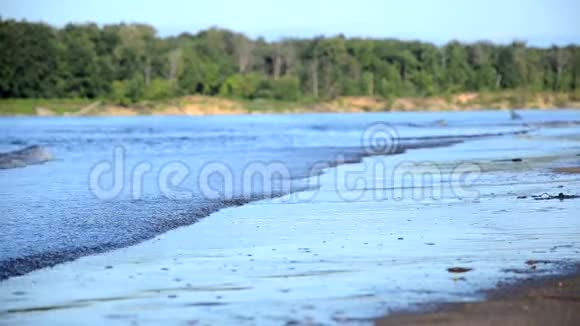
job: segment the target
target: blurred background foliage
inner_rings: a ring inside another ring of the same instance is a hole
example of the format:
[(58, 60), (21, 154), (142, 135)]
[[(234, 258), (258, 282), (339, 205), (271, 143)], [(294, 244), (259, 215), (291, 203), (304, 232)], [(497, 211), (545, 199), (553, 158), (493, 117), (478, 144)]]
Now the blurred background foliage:
[(70, 24), (60, 29), (45, 24), (0, 19), (0, 98), (46, 98), (105, 99), (121, 105), (129, 105), (141, 100), (158, 100), (178, 96), (196, 94), (244, 99), (271, 99), (291, 101), (306, 99), (331, 99), (341, 96), (375, 96), (387, 99), (405, 96), (419, 97), (477, 91), (488, 92), (504, 90), (578, 92), (580, 79), (580, 51), (577, 45), (563, 47), (535, 48), (518, 41), (505, 45), (482, 42), (467, 44), (453, 41), (441, 46), (423, 42), (380, 39), (346, 38), (342, 35), (307, 39), (285, 39), (269, 42), (261, 38), (251, 39), (240, 33), (217, 28), (202, 31), (194, 35), (186, 33), (176, 36), (160, 38), (153, 27), (142, 24), (123, 24), (99, 26), (95, 24)]

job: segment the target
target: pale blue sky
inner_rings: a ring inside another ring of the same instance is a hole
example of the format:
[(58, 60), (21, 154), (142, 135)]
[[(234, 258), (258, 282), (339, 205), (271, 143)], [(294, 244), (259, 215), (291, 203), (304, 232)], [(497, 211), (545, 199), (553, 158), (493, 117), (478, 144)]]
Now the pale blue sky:
[(287, 0), (283, 1), (265, 0), (204, 0), (200, 1), (168, 0), (0, 0), (0, 16), (5, 19), (12, 18), (41, 21), (60, 26), (68, 22), (82, 22), (91, 21), (99, 23), (142, 22), (154, 25), (162, 36), (178, 34), (183, 31), (194, 32), (212, 26), (219, 26), (243, 32), (253, 37), (264, 36), (268, 39), (276, 39), (282, 36), (310, 37), (317, 35), (332, 35), (343, 33), (348, 36), (393, 37), (404, 39), (419, 39), (441, 44), (452, 39), (471, 41), (484, 39), (505, 43), (514, 39), (527, 40), (530, 44), (544, 46), (552, 44), (580, 43), (580, 0), (392, 0), (356, 0), (352, 1), (328, 0)]

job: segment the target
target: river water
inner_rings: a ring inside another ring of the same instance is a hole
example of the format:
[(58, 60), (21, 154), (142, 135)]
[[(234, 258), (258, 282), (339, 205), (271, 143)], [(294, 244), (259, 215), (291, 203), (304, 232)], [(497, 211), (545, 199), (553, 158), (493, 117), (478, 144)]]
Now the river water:
[[(438, 157), (440, 147), (482, 139), (501, 139), (509, 134), (537, 133), (539, 128), (546, 134), (578, 130), (573, 127), (560, 128), (580, 118), (576, 111), (559, 110), (555, 111), (525, 111), (522, 120), (512, 121), (506, 112), (339, 114), (270, 115), (191, 117), (15, 118), (0, 118), (0, 152), (11, 152), (34, 144), (49, 151), (55, 159), (44, 163), (0, 170), (0, 207), (2, 214), (0, 244), (0, 280), (87, 255), (133, 245), (176, 227), (192, 224), (220, 209), (309, 187), (306, 177), (320, 173), (324, 167), (356, 162), (369, 155), (392, 155), (425, 147), (433, 158)], [(248, 187), (245, 173), (253, 163), (263, 164), (280, 163), (284, 170), (280, 181), (269, 186), (262, 183)], [(201, 174), (214, 171), (206, 167), (212, 163), (221, 169), (227, 168), (229, 184), (214, 175), (207, 178), (206, 186), (216, 196), (210, 196), (200, 188)], [(384, 149), (368, 151), (368, 138), (381, 137), (380, 132), (386, 132), (385, 143), (377, 143)], [(115, 176), (108, 171), (107, 167), (122, 167)], [(136, 175), (135, 168), (146, 167), (147, 173)], [(382, 128), (377, 134), (373, 128), (377, 125)], [(116, 181), (119, 190), (111, 192)], [(95, 187), (94, 175), (99, 177)]]

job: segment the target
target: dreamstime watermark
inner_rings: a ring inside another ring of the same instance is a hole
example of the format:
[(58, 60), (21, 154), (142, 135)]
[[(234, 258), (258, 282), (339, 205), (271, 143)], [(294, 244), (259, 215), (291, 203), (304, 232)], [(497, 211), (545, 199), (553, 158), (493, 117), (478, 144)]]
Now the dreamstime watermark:
[[(354, 159), (346, 159), (344, 155), (337, 155), (334, 159), (313, 163), (307, 172), (300, 175), (298, 185), (288, 164), (282, 161), (251, 161), (240, 168), (225, 161), (211, 161), (195, 166), (180, 160), (164, 162), (156, 167), (149, 161), (128, 164), (126, 148), (119, 146), (114, 147), (111, 159), (101, 161), (94, 165), (89, 172), (89, 190), (97, 199), (110, 200), (126, 196), (137, 201), (145, 196), (145, 183), (153, 184), (158, 193), (167, 198), (177, 200), (190, 200), (195, 197), (213, 200), (232, 200), (241, 198), (270, 197), (284, 196), (285, 200), (313, 201), (321, 189), (331, 188), (342, 201), (377, 200), (438, 200), (448, 197), (463, 199), (476, 199), (480, 194), (474, 186), (483, 171), (477, 163), (461, 162), (451, 166), (430, 161), (403, 161), (392, 155), (404, 152), (409, 146), (399, 137), (396, 129), (386, 123), (376, 123), (367, 127), (362, 133), (361, 140), (362, 152)], [(336, 169), (329, 170), (334, 165)]]

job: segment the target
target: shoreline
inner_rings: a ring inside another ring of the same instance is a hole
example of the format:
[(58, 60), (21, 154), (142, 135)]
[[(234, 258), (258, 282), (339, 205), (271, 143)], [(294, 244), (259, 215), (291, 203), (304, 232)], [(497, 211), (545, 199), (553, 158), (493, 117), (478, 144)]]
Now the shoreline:
[(103, 99), (0, 99), (0, 116), (121, 116), (154, 115), (170, 116), (175, 115), (196, 116), (219, 115), (285, 114), (334, 113), (397, 112), (443, 112), (527, 109), (548, 110), (563, 108), (572, 109), (580, 109), (580, 100), (575, 93), (527, 93), (505, 91), (497, 93), (464, 93), (426, 97), (403, 97), (390, 99), (367, 96), (344, 96), (329, 100), (307, 100), (290, 102), (286, 101), (256, 99), (252, 100), (244, 100), (213, 96), (193, 95), (154, 101), (144, 101), (124, 106), (118, 105)]
[[(137, 237), (132, 242), (105, 245), (99, 244), (83, 247), (82, 249), (47, 252), (15, 257), (0, 261), (0, 282), (13, 277), (22, 276), (35, 271), (73, 261), (80, 258), (92, 255), (104, 254), (111, 251), (130, 247), (155, 238), (174, 229), (191, 226), (217, 212), (224, 209), (241, 206), (265, 200), (274, 200), (280, 197), (293, 195), (299, 192), (312, 190), (305, 186), (301, 186), (295, 189), (291, 189), (286, 192), (267, 194), (257, 194), (253, 197), (237, 197), (211, 202), (191, 210), (188, 214), (195, 218), (187, 223), (181, 222), (162, 227), (158, 232)], [(477, 138), (495, 137), (525, 133), (526, 130), (494, 134), (464, 135), (449, 136), (441, 138), (435, 136), (426, 138), (417, 143), (412, 139), (401, 139), (396, 152), (379, 154), (383, 156), (400, 155), (410, 150), (423, 149), (433, 149), (450, 146)], [(288, 182), (297, 182), (317, 177), (327, 172), (325, 170), (339, 167), (345, 164), (361, 164), (364, 159), (378, 154), (366, 153), (362, 147), (345, 148), (338, 155), (344, 157), (344, 161), (329, 160), (323, 163), (328, 167), (319, 171), (312, 169), (310, 174), (300, 174)], [(21, 152), (28, 153), (32, 160), (37, 151), (48, 157), (52, 155), (45, 149), (37, 146), (33, 146), (16, 152), (0, 153), (0, 169), (23, 168), (27, 165), (10, 158)], [(49, 160), (30, 164), (50, 164), (52, 157)], [(24, 156), (24, 160), (30, 157)]]
[[(450, 325), (470, 325), (479, 326), (496, 324), (507, 325), (536, 325), (541, 326), (550, 324), (565, 325), (576, 325), (580, 318), (580, 263), (536, 261), (531, 260), (526, 262), (533, 270), (522, 273), (530, 273), (530, 277), (513, 281), (500, 281), (492, 288), (481, 291), (485, 297), (481, 300), (466, 303), (458, 302), (426, 304), (416, 308), (397, 311), (376, 320), (375, 324), (379, 326), (400, 325), (431, 325), (435, 324)], [(538, 264), (553, 263), (563, 265), (564, 272), (536, 277), (532, 275)], [(570, 167), (566, 168), (554, 168), (553, 172), (580, 174), (580, 167)]]
[(459, 302), (427, 305), (419, 309), (395, 312), (390, 315), (377, 319), (375, 324), (379, 326), (400, 325), (431, 325), (435, 324), (448, 325), (490, 325), (495, 324), (508, 325), (575, 325), (580, 319), (580, 264), (572, 264), (565, 273), (534, 278), (529, 278), (513, 282), (499, 282), (495, 288), (484, 290), (486, 297), (480, 301), (464, 303)]
[[(0, 290), (5, 290), (4, 310), (0, 310), (0, 322), (36, 322), (47, 319), (55, 323), (80, 317), (89, 325), (107, 322), (151, 324), (164, 323), (239, 323), (337, 324), (342, 322), (371, 323), (383, 313), (429, 303), (481, 300), (482, 290), (493, 288), (498, 281), (521, 279), (530, 273), (538, 279), (563, 271), (558, 261), (576, 262), (578, 221), (569, 214), (579, 203), (575, 200), (534, 200), (534, 195), (544, 193), (578, 193), (580, 180), (560, 173), (545, 174), (558, 166), (576, 166), (578, 151), (562, 146), (561, 138), (546, 138), (542, 135), (510, 136), (501, 138), (492, 137), (442, 148), (435, 152), (427, 148), (410, 151), (390, 157), (371, 156), (358, 163), (330, 168), (322, 175), (320, 193), (309, 201), (309, 191), (221, 210), (191, 226), (175, 229), (137, 245), (79, 259), (0, 282)], [(360, 190), (376, 190), (374, 164), (394, 166), (400, 162), (436, 160), (439, 168), (447, 171), (457, 162), (468, 160), (480, 163), (485, 177), (476, 186), (481, 195), (476, 199), (459, 199), (446, 192), (440, 202), (407, 200), (397, 201), (390, 195), (383, 201), (372, 197), (372, 191), (355, 201), (344, 200)], [(334, 183), (336, 178), (365, 166), (365, 186), (340, 193)], [(540, 146), (533, 146), (531, 152), (521, 153), (513, 150), (540, 141), (552, 144), (557, 156), (547, 156)], [(467, 273), (454, 274), (463, 268)], [(483, 146), (487, 152), (475, 151)]]

